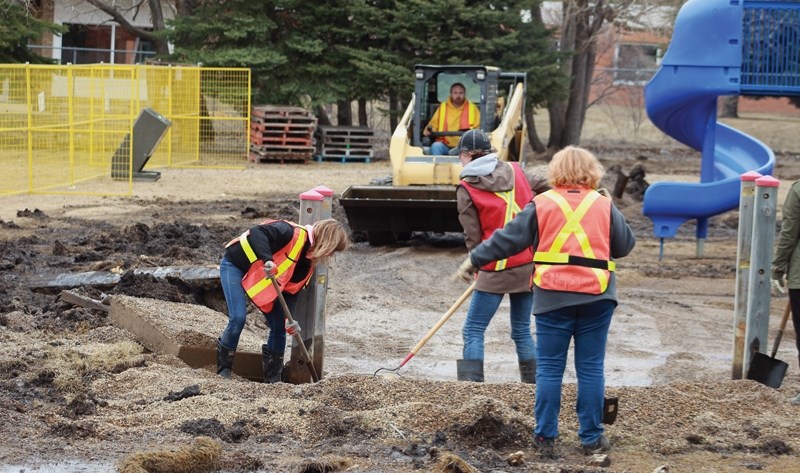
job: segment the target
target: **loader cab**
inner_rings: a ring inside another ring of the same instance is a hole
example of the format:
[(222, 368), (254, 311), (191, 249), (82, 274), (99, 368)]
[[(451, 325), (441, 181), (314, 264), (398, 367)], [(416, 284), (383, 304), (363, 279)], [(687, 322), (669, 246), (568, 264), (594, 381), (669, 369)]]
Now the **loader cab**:
[(423, 138), (423, 130), (441, 104), (447, 100), (450, 94), (450, 89), (453, 84), (459, 83), (465, 86), (467, 99), (478, 107), (480, 111), (480, 128), (487, 132), (492, 131), (496, 126), (495, 111), (497, 110), (499, 69), (485, 66), (431, 65), (416, 65), (414, 69), (415, 75), (415, 113), (411, 131), (412, 145), (422, 148), (428, 155), (430, 143)]

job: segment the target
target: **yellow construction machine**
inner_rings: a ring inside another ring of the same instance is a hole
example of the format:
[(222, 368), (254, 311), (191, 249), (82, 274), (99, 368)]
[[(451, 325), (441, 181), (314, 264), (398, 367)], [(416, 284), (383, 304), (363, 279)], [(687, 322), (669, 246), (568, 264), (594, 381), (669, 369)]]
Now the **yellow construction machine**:
[(459, 83), (465, 85), (467, 98), (480, 109), (480, 128), (488, 133), (500, 159), (516, 161), (522, 156), (526, 135), (524, 108), (526, 85), (526, 74), (521, 72), (504, 72), (495, 67), (476, 65), (418, 65), (414, 68), (415, 92), (391, 138), (389, 151), (392, 167), (392, 177), (382, 180), (381, 185), (350, 186), (342, 194), (339, 201), (345, 210), (351, 230), (365, 233), (370, 244), (379, 245), (409, 239), (413, 231), (446, 232), (461, 232), (456, 205), (456, 188), (462, 166), (457, 156), (430, 154), (430, 138), (463, 134), (466, 130), (431, 134), (425, 138), (423, 131), (440, 104), (446, 101), (452, 84)]

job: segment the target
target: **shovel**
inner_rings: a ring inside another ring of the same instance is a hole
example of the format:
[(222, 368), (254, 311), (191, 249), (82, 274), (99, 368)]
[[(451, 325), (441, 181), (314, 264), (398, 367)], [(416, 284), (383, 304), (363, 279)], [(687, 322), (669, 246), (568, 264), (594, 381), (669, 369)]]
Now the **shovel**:
[(775, 358), (791, 309), (790, 301), (787, 301), (773, 348), (770, 357), (757, 351), (754, 355), (748, 370), (747, 379), (754, 380), (765, 385), (776, 389), (779, 388), (788, 368), (788, 364)]
[[(316, 372), (309, 354), (298, 329), (292, 335), (296, 343), (298, 344), (302, 358), (305, 363), (313, 381), (318, 382), (319, 378)], [(276, 291), (278, 299), (282, 307), (285, 317), (291, 325), (295, 325), (295, 321), (292, 316), (280, 289), (280, 287), (274, 277), (269, 277)]]
[(473, 282), (440, 319), (426, 334), (414, 347), (398, 366), (392, 369), (386, 368), (380, 368), (372, 375), (375, 376), (382, 370), (395, 372), (405, 365), (428, 341), (438, 330), (453, 314), (473, 292), (476, 282)]

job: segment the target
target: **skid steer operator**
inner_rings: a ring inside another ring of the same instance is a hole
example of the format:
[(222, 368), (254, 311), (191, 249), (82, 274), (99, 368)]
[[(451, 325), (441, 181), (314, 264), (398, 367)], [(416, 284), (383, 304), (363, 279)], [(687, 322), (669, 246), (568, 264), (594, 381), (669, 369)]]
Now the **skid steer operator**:
[(231, 376), (234, 356), (246, 318), (248, 296), (263, 313), (270, 330), (266, 342), (262, 346), (264, 383), (281, 382), (287, 330), (291, 333), (300, 328), (295, 326), (285, 326), (285, 317), (281, 304), (275, 304), (277, 293), (270, 280), (273, 276), (280, 286), (290, 312), (294, 310), (298, 292), (308, 283), (316, 264), (327, 262), (336, 252), (345, 250), (350, 244), (346, 232), (340, 223), (333, 219), (326, 219), (307, 226), (303, 226), (283, 220), (267, 220), (247, 231), (227, 244), (220, 265), (220, 278), (228, 310), (229, 321), (217, 344), (217, 373), (226, 378)]
[(606, 196), (596, 190), (604, 171), (596, 157), (585, 149), (569, 146), (555, 154), (548, 168), (550, 183), (554, 188), (540, 195), (501, 230), (473, 249), (457, 272), (462, 279), (489, 262), (508, 257), (532, 246), (534, 251), (534, 308), (537, 342), (537, 370), (534, 414), (536, 422), (533, 443), (543, 456), (552, 457), (558, 430), (562, 383), (570, 342), (574, 340), (574, 359), (578, 389), (576, 409), (579, 423), (578, 435), (585, 453), (599, 453), (610, 448), (602, 425), (604, 402), (604, 361), (609, 328), (617, 301), (614, 259), (629, 255), (635, 244), (635, 238), (623, 215)]
[[(463, 168), (460, 174), (461, 182), (457, 189), (457, 204), (459, 219), (464, 230), (467, 249), (471, 250), (497, 230), (503, 227), (532, 200), (535, 194), (550, 190), (546, 178), (536, 175), (526, 175), (517, 163), (500, 161), (486, 134), (480, 130), (470, 130), (461, 136), (459, 143), (450, 153), (459, 155)], [(457, 380), (484, 382), (484, 335), (505, 294), (509, 294), (511, 337), (515, 344), (521, 382), (534, 384), (536, 372), (535, 344), (531, 335), (530, 323), (533, 300), (531, 276), (533, 272), (533, 253), (530, 247), (506, 259), (489, 263), (481, 267), (463, 327), (463, 359), (457, 361)]]
[[(478, 128), (480, 124), (480, 112), (477, 106), (466, 98), (466, 87), (460, 83), (454, 83), (450, 89), (450, 97), (440, 105), (423, 131), (423, 135), (427, 137), (433, 132), (462, 131)], [(431, 147), (431, 155), (447, 155), (451, 149), (455, 147), (459, 140), (459, 136), (439, 136)]]

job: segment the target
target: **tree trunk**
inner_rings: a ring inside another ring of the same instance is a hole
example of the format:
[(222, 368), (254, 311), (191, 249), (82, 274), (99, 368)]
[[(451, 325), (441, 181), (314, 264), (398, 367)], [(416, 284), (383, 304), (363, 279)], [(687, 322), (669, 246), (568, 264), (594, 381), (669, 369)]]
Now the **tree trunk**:
[(352, 117), (351, 102), (348, 100), (341, 100), (337, 102), (337, 126), (352, 126)]
[(565, 128), (565, 113), (566, 105), (562, 100), (548, 105), (548, 112), (550, 124), (550, 132), (548, 138), (547, 148), (560, 148), (560, 141)]
[[(151, 14), (154, 32), (163, 32), (166, 28), (163, 11), (160, 0), (148, 0), (148, 4)], [(161, 56), (169, 55), (168, 41), (160, 36), (153, 41), (157, 54)]]
[(358, 120), (359, 126), (364, 127), (368, 127), (367, 100), (364, 98), (358, 98)]
[(332, 123), (325, 109), (322, 105), (317, 105), (315, 108), (315, 113), (317, 117), (318, 121), (318, 125), (323, 126), (331, 126)]
[(390, 90), (388, 95), (389, 97), (389, 110), (390, 128), (390, 132), (394, 132), (399, 123), (398, 110), (398, 102), (399, 98), (396, 90)]
[(201, 4), (202, 0), (176, 0), (175, 3), (177, 14), (177, 16), (187, 16), (193, 14), (195, 9)]
[(158, 55), (165, 56), (169, 54), (168, 41), (155, 33), (165, 30), (165, 25), (162, 7), (159, 0), (148, 0), (148, 7), (150, 7), (153, 24), (153, 32), (148, 31), (135, 26), (119, 11), (111, 4), (103, 0), (85, 0), (91, 5), (106, 13), (124, 29), (136, 37), (147, 40), (152, 42)]
[(738, 113), (738, 106), (739, 96), (735, 95), (731, 96), (724, 96), (719, 98), (719, 111), (718, 118), (739, 118)]
[(593, 64), (588, 64), (593, 58), (590, 50), (591, 32), (589, 28), (589, 19), (584, 11), (586, 7), (584, 6), (581, 13), (573, 16), (574, 42), (569, 97), (566, 110), (565, 121), (565, 127), (558, 144), (559, 148), (569, 145), (575, 145), (579, 143), (582, 123), (588, 98), (588, 90), (591, 84), (591, 74)]

